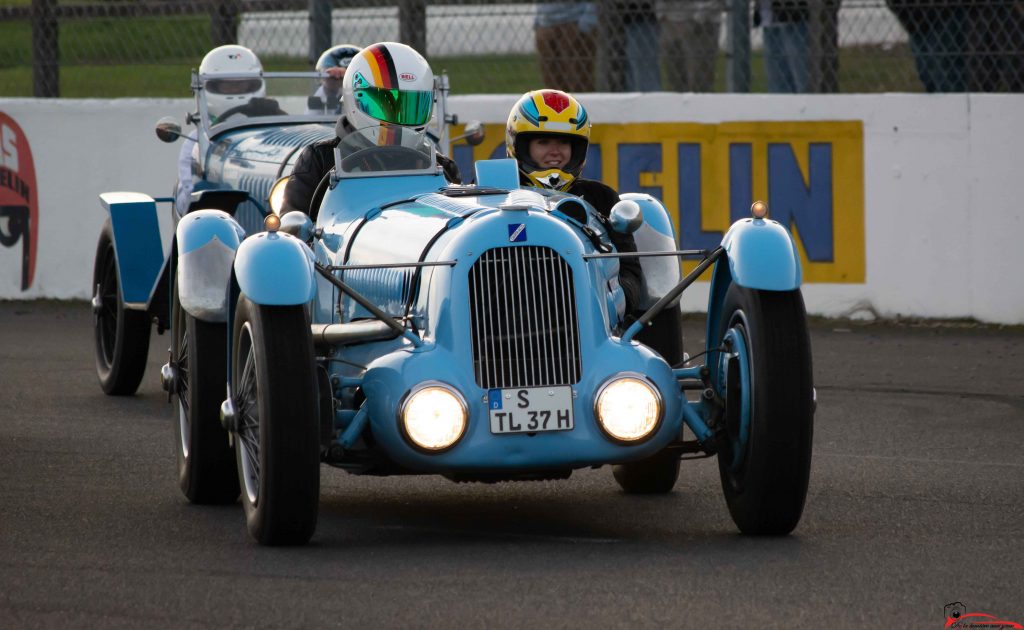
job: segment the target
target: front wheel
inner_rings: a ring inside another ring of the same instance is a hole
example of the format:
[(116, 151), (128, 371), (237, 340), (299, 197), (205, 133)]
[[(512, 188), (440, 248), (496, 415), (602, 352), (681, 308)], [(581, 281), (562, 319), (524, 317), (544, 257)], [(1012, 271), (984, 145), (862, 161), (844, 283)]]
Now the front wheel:
[(260, 543), (266, 545), (306, 544), (316, 528), (319, 494), (319, 434), (316, 375), (310, 327), (303, 306), (266, 306), (254, 304), (243, 295), (238, 301), (233, 336), (232, 392), (236, 406), (237, 426), (235, 449), (239, 481), (249, 534)]
[(150, 339), (150, 318), (149, 313), (126, 308), (121, 295), (121, 280), (117, 263), (111, 222), (108, 218), (101, 232), (97, 247), (93, 278), (94, 295), (93, 300), (95, 355), (96, 370), (103, 391), (109, 395), (132, 395), (137, 390), (145, 371)]
[(786, 535), (795, 528), (800, 519), (805, 501), (810, 471), (813, 425), (813, 394), (811, 352), (803, 299), (799, 290), (785, 292), (748, 289), (734, 284), (726, 292), (718, 336), (726, 350), (708, 360), (715, 368), (715, 378), (726, 407), (724, 426), (719, 442), (719, 467), (722, 486), (731, 516), (742, 533), (759, 535)]
[(228, 436), (219, 419), (220, 404), (224, 397), (226, 377), (227, 325), (199, 321), (182, 308), (176, 286), (172, 308), (172, 360), (176, 374), (174, 385), (175, 402), (174, 417), (177, 458), (180, 488), (189, 501), (198, 504), (217, 504), (234, 503), (240, 492), (235, 467), (235, 460)]

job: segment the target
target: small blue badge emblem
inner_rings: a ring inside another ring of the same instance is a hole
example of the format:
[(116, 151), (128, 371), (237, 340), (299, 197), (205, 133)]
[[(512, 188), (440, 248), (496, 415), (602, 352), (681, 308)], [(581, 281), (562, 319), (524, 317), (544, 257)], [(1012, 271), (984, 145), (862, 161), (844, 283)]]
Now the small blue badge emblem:
[(527, 242), (526, 224), (523, 223), (519, 224), (508, 224), (509, 240), (511, 242)]

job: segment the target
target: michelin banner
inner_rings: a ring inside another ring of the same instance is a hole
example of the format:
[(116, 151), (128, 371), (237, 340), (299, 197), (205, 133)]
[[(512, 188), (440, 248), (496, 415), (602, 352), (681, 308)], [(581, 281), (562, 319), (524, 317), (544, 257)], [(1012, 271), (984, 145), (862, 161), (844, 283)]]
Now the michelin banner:
[[(830, 121), (822, 122), (754, 122), (707, 124), (683, 123), (631, 123), (595, 126), (583, 176), (603, 181), (623, 192), (643, 192), (662, 200), (674, 216), (683, 249), (711, 249), (717, 246), (733, 221), (750, 216), (750, 205), (759, 199), (767, 201), (773, 218), (790, 227), (800, 250), (805, 282), (863, 283), (865, 279), (863, 132), (861, 121)], [(456, 146), (452, 152), (463, 173), (473, 173), (472, 161), (505, 156), (504, 129), (500, 124), (487, 127), (487, 139), (480, 147)]]
[[(828, 316), (971, 318), (989, 322), (1024, 324), (1024, 247), (1020, 246), (1024, 217), (1017, 193), (1019, 147), (1024, 143), (1024, 95), (691, 95), (659, 94), (581, 95), (595, 125), (584, 176), (603, 180), (622, 192), (647, 192), (663, 200), (681, 232), (681, 249), (714, 248), (732, 221), (747, 216), (753, 199), (767, 200), (773, 217), (792, 231), (801, 254), (808, 312)], [(154, 99), (82, 100), (0, 99), (0, 299), (88, 299), (97, 237), (106, 217), (97, 197), (107, 191), (134, 191), (165, 198), (174, 188), (178, 145), (158, 142), (153, 131), (156, 120), (169, 114), (183, 120), (193, 104), (186, 100)], [(504, 121), (517, 95), (452, 96), (448, 107), (461, 121), (482, 120), (488, 136), (478, 148), (456, 143), (451, 149), (464, 174), (472, 174), (472, 160), (504, 156)], [(707, 284), (699, 282), (684, 294), (683, 308), (697, 312), (705, 306)], [(170, 210), (161, 219), (163, 234), (169, 236)]]

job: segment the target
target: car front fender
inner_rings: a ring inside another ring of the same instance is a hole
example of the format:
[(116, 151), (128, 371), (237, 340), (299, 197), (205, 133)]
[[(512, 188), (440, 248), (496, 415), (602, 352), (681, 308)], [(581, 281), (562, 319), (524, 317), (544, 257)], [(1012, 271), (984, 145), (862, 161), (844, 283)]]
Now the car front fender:
[(802, 273), (799, 256), (790, 233), (778, 221), (761, 219), (743, 219), (733, 224), (723, 239), (722, 246), (726, 252), (732, 281), (747, 288), (764, 290), (787, 291), (799, 288), (802, 281)]
[(176, 229), (175, 239), (177, 250), (177, 282), (179, 298), (182, 308), (196, 318), (211, 322), (225, 322), (227, 314), (227, 297), (233, 262), (241, 241), (244, 236), (244, 229), (225, 211), (208, 209), (193, 211), (180, 220)]
[(316, 284), (313, 254), (309, 247), (297, 238), (283, 232), (261, 232), (244, 240), (239, 247), (235, 260), (235, 275), (241, 292), (255, 303), (265, 305), (293, 305), (309, 303), (315, 296)]

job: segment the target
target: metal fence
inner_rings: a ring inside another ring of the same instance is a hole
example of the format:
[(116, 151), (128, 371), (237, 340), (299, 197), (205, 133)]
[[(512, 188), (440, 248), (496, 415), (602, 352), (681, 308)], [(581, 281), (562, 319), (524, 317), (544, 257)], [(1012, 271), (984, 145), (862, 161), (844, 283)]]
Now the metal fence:
[(211, 47), (230, 42), (248, 46), (260, 55), (267, 70), (309, 69), (321, 50), (334, 43), (368, 44), (386, 40), (403, 41), (423, 51), (435, 69), (450, 72), (453, 93), (516, 93), (546, 85), (573, 91), (650, 91), (737, 92), (1024, 91), (1024, 0), (659, 0), (651, 2), (467, 2), (459, 0), (428, 6), (426, 0), (392, 0), (391, 4), (369, 0), (106, 0), (0, 0), (0, 96), (182, 96), (188, 93), (188, 73)]

